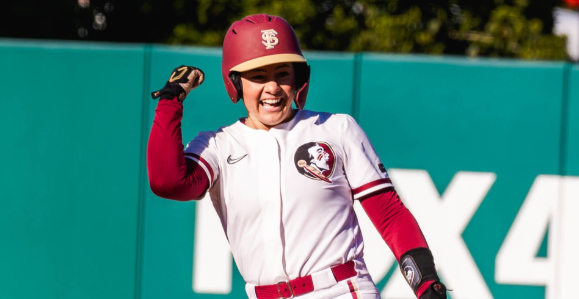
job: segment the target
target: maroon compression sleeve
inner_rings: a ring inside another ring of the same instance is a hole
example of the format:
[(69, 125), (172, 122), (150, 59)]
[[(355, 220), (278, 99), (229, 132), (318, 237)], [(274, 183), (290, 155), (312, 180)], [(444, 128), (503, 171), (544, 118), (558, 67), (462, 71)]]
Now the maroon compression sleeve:
[(150, 134), (147, 149), (147, 163), (148, 173), (151, 190), (160, 197), (182, 201), (194, 199), (199, 199), (205, 192), (209, 186), (209, 181), (205, 172), (196, 162), (185, 158), (183, 150), (181, 126), (181, 121), (183, 113), (183, 105), (175, 98), (172, 100), (164, 99), (159, 101), (155, 113), (154, 121)]
[(382, 237), (390, 248), (399, 262), (401, 256), (409, 250), (414, 248), (423, 247), (428, 248), (427, 243), (414, 217), (401, 201), (397, 193), (394, 188), (390, 188), (385, 191), (367, 198), (360, 202), (362, 206)]
[[(385, 191), (367, 198), (361, 201), (362, 206), (382, 237), (390, 248), (395, 256), (398, 263), (402, 255), (412, 249), (421, 247), (428, 248), (427, 243), (415, 219), (408, 209), (403, 204), (394, 188), (390, 188)], [(417, 292), (417, 297), (421, 297), (422, 293), (435, 281), (426, 281), (421, 286)]]

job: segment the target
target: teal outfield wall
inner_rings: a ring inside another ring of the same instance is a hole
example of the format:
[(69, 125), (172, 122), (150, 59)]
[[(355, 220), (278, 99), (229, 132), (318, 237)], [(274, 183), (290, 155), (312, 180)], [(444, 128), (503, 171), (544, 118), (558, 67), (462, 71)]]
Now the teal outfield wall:
[[(183, 123), (183, 140), (188, 143), (200, 130), (214, 130), (245, 115), (243, 104), (233, 105), (226, 96), (220, 73), (221, 49), (164, 46), (0, 40), (0, 116), (2, 164), (0, 170), (0, 298), (14, 299), (43, 298), (73, 299), (82, 298), (143, 299), (166, 298), (245, 298), (244, 283), (233, 262), (209, 270), (194, 265), (223, 255), (196, 256), (213, 244), (216, 253), (226, 243), (222, 231), (207, 243), (198, 242), (202, 230), (216, 223), (197, 216), (206, 208), (195, 202), (176, 202), (157, 198), (147, 186), (145, 148), (156, 105), (148, 92), (161, 88), (174, 67), (182, 64), (198, 66), (206, 73), (206, 82), (186, 99)], [(571, 212), (578, 213), (579, 139), (579, 66), (561, 63), (441, 57), (306, 52), (313, 71), (307, 109), (352, 114), (368, 134), (408, 207), (414, 212), (434, 250), (442, 279), (453, 289), (452, 298), (566, 298), (570, 285), (554, 278), (569, 274), (566, 264), (579, 265), (566, 250), (577, 243), (568, 231), (579, 227)], [(410, 298), (399, 287), (401, 277), (385, 245), (376, 243), (372, 232), (361, 225), (367, 242), (367, 263), (384, 298)], [(462, 192), (467, 203), (470, 192), (485, 181), (487, 185), (470, 213), (446, 204), (453, 195)], [(432, 194), (432, 207), (438, 207), (440, 227), (421, 210)], [(529, 254), (511, 255), (517, 244), (527, 244)], [(444, 239), (459, 225), (448, 219), (463, 219), (455, 239)], [(215, 286), (202, 279), (202, 275), (214, 276)], [(465, 261), (459, 269), (448, 255), (454, 255), (456, 260)], [(438, 237), (449, 247), (436, 245)], [(460, 275), (474, 279), (462, 282)], [(226, 250), (223, 260), (231, 261)], [(410, 176), (416, 184), (405, 183)]]

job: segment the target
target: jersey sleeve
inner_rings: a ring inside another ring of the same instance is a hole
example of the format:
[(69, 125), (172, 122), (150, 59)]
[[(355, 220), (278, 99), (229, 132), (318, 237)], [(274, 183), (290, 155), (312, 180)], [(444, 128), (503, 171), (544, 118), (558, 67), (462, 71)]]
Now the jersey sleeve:
[(355, 120), (350, 116), (346, 114), (342, 130), (342, 146), (344, 153), (344, 167), (348, 181), (352, 189), (354, 199), (361, 200), (384, 191), (393, 186), (386, 170), (365, 133)]
[(188, 143), (184, 151), (186, 158), (196, 162), (196, 163), (202, 167), (209, 179), (209, 188), (210, 190), (219, 174), (219, 164), (215, 136), (216, 138), (216, 132), (200, 132), (192, 141)]

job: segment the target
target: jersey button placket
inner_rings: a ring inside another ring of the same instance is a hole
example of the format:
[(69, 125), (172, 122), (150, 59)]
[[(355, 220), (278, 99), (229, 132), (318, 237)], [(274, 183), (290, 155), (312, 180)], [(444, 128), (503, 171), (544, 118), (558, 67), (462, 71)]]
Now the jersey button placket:
[(262, 231), (264, 243), (264, 255), (267, 275), (268, 279), (272, 279), (277, 282), (287, 279), (283, 265), (283, 248), (281, 232), (281, 210), (280, 183), (279, 147), (277, 141), (273, 135), (268, 132), (264, 131), (261, 140), (263, 144), (256, 145), (263, 149), (259, 152), (263, 155), (257, 171), (256, 177), (259, 181), (258, 187), (259, 189), (258, 194), (260, 203), (262, 206)]

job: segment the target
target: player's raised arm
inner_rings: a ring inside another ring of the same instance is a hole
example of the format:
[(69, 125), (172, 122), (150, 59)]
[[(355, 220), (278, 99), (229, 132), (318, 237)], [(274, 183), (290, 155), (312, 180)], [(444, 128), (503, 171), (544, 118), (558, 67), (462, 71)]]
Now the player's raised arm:
[(183, 113), (183, 103), (189, 92), (200, 85), (204, 79), (204, 73), (198, 68), (183, 65), (174, 69), (174, 70), (165, 86), (160, 90), (152, 93), (153, 99), (160, 98), (159, 102), (155, 111), (155, 116), (147, 147), (147, 166), (151, 190), (160, 197), (177, 200), (187, 200), (196, 199), (203, 195), (209, 186), (209, 180), (202, 167), (192, 160), (185, 158), (183, 150), (181, 127), (181, 121)]

